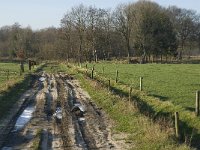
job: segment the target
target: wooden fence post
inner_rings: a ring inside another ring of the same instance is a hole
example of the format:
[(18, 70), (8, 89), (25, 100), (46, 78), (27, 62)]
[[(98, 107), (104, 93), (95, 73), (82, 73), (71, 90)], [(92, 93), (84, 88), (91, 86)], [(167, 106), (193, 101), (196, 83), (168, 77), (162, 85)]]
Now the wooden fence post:
[(180, 137), (179, 132), (179, 116), (178, 112), (175, 112), (175, 132), (176, 138), (179, 138)]
[(130, 87), (129, 92), (129, 104), (131, 101), (131, 97), (132, 91), (132, 87)]
[(85, 67), (86, 69), (86, 75), (88, 71), (88, 68), (87, 63)]
[(120, 71), (116, 70), (116, 83), (118, 83), (118, 76), (119, 72)]
[(20, 63), (20, 69), (23, 74), (24, 71), (24, 62), (22, 60)]
[(110, 86), (111, 86), (110, 82), (110, 78), (108, 81), (108, 89), (110, 92)]
[(143, 81), (143, 77), (140, 77), (140, 91), (144, 90), (143, 89), (143, 85), (141, 84), (143, 84), (142, 79)]
[(102, 73), (104, 76), (104, 65), (102, 69)]
[(94, 77), (94, 68), (92, 68), (91, 78), (93, 79)]
[(7, 80), (9, 80), (9, 76), (10, 74), (8, 69), (7, 74)]
[(200, 93), (199, 95), (200, 92), (198, 91), (196, 91), (196, 105), (195, 110), (196, 116), (199, 116), (199, 97)]
[(92, 70), (96, 69), (95, 68), (93, 64)]
[(28, 60), (29, 72), (31, 69), (31, 60)]

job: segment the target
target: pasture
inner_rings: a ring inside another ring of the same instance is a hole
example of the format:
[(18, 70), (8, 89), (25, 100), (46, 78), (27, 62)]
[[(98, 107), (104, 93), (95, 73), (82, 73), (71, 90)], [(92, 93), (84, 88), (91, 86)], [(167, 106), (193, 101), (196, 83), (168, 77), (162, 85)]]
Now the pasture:
[(4, 85), (5, 83), (6, 82), (10, 80), (12, 80), (18, 77), (19, 75), (19, 64), (13, 63), (0, 63), (0, 87)]
[[(87, 74), (88, 77), (92, 78), (92, 72), (94, 72), (94, 80), (98, 80), (104, 87), (108, 87), (108, 89), (114, 93), (118, 94), (122, 99), (130, 97), (129, 101), (132, 101), (135, 105), (139, 112), (165, 125), (171, 122), (173, 127), (174, 123), (174, 113), (177, 112), (179, 113), (180, 126), (179, 124), (180, 129), (179, 134), (181, 138), (181, 141), (185, 141), (187, 143), (196, 147), (200, 147), (197, 141), (199, 141), (200, 137), (200, 119), (195, 113), (196, 91), (200, 89), (199, 78), (199, 65), (195, 64), (128, 64), (105, 63), (83, 64), (82, 63), (81, 67), (74, 67), (74, 69), (83, 74)], [(141, 92), (139, 87), (140, 83), (140, 77), (143, 77), (143, 91)], [(118, 83), (115, 83), (116, 75), (116, 69), (119, 73)], [(130, 87), (133, 87), (131, 97), (129, 93)], [(169, 122), (165, 123), (167, 119)]]
[(160, 99), (160, 101), (170, 101), (175, 105), (179, 105), (183, 107), (187, 110), (194, 110), (195, 104), (195, 96), (197, 90), (200, 90), (200, 65), (196, 64), (123, 64), (101, 63), (97, 63), (95, 64), (88, 64), (88, 68), (92, 68), (94, 66), (96, 72), (101, 76), (115, 80), (116, 76), (116, 70), (120, 71), (119, 72), (119, 83), (125, 84), (131, 86), (136, 89), (139, 89), (139, 81), (140, 77), (143, 77), (143, 88), (145, 92), (152, 96)]

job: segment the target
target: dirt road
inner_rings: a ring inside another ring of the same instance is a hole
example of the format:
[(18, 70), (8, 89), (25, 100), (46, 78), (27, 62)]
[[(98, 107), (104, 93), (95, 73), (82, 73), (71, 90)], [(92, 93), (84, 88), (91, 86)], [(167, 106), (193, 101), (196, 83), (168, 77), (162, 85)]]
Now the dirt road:
[[(26, 98), (26, 105), (20, 108), (17, 113), (13, 116), (12, 121), (8, 123), (7, 127), (1, 128), (0, 133), (0, 140), (3, 141), (0, 146), (1, 150), (24, 149), (44, 149), (42, 150), (56, 149), (60, 150), (64, 149), (81, 150), (100, 149), (104, 150), (111, 149), (128, 149), (124, 141), (118, 141), (114, 139), (111, 131), (112, 125), (105, 113), (102, 109), (97, 107), (91, 99), (87, 92), (86, 92), (80, 87), (79, 82), (72, 77), (66, 74), (47, 74), (42, 72), (35, 83), (35, 86), (28, 91), (32, 91)], [(28, 118), (27, 116), (31, 117), (28, 121), (23, 121)], [(21, 124), (20, 119), (23, 120)], [(25, 93), (22, 97), (27, 94)]]

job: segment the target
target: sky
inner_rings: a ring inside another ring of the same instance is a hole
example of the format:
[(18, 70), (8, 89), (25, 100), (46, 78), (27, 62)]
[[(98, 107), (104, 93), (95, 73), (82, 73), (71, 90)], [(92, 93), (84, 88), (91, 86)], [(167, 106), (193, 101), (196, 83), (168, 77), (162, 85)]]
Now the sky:
[[(22, 27), (26, 27), (29, 26), (34, 30), (36, 30), (49, 27), (59, 27), (60, 25), (60, 21), (63, 17), (65, 13), (73, 7), (79, 5), (79, 4), (83, 4), (87, 6), (90, 5), (95, 6), (99, 8), (109, 8), (113, 9), (119, 4), (124, 3), (135, 2), (138, 0), (0, 0), (0, 27), (7, 25), (11, 25), (15, 23), (15, 22), (19, 23)], [(196, 10), (199, 14), (200, 12), (200, 0), (150, 0), (156, 2), (162, 6), (167, 7), (170, 5), (175, 5), (181, 8), (191, 9)]]

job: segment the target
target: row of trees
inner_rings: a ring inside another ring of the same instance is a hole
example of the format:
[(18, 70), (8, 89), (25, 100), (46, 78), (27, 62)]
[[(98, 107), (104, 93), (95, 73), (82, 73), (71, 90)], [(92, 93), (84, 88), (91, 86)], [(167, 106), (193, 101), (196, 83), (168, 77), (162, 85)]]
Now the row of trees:
[(144, 61), (151, 56), (155, 57), (165, 55), (176, 55), (178, 45), (175, 31), (171, 20), (170, 19), (168, 11), (157, 4), (152, 2), (144, 1), (140, 1), (132, 4), (118, 6), (115, 11), (111, 12), (110, 10), (99, 9), (92, 7), (86, 7), (82, 5), (72, 8), (72, 10), (65, 15), (61, 22), (63, 31), (66, 36), (67, 45), (67, 49), (74, 53), (75, 48), (77, 51), (77, 55), (80, 60), (79, 61), (83, 58), (87, 60), (108, 59), (112, 56), (118, 57), (122, 57), (126, 56), (128, 59), (132, 56), (141, 56), (141, 61)]
[(20, 58), (24, 57), (29, 58), (39, 58), (44, 59), (48, 58), (49, 50), (54, 52), (54, 44), (56, 40), (56, 37), (57, 29), (53, 28), (44, 29), (39, 31), (33, 31), (30, 27), (24, 28), (23, 28), (17, 23), (13, 24), (15, 25), (9, 26), (5, 26), (1, 28), (0, 29), (0, 56), (3, 57), (8, 57), (12, 59), (15, 58), (19, 57)]
[(0, 29), (0, 53), (1, 57), (8, 57), (13, 58), (23, 53), (27, 57), (33, 57), (43, 59), (72, 59), (79, 62), (96, 60), (101, 59), (120, 58), (125, 57), (129, 60), (134, 57), (139, 57), (141, 62), (144, 62), (151, 59), (153, 61), (158, 58), (162, 59), (164, 55), (166, 58), (171, 57), (181, 59), (183, 54), (193, 55), (200, 51), (200, 19), (199, 14), (192, 10), (183, 9), (172, 6), (168, 8), (161, 7), (161, 6), (154, 2), (148, 1), (139, 1), (135, 3), (123, 4), (119, 5), (113, 12), (109, 9), (100, 9), (92, 6), (88, 7), (81, 5), (74, 7), (64, 15), (64, 16), (61, 20), (61, 28), (49, 28), (36, 31), (32, 31), (30, 27), (22, 28), (17, 23), (11, 26), (5, 26)]

